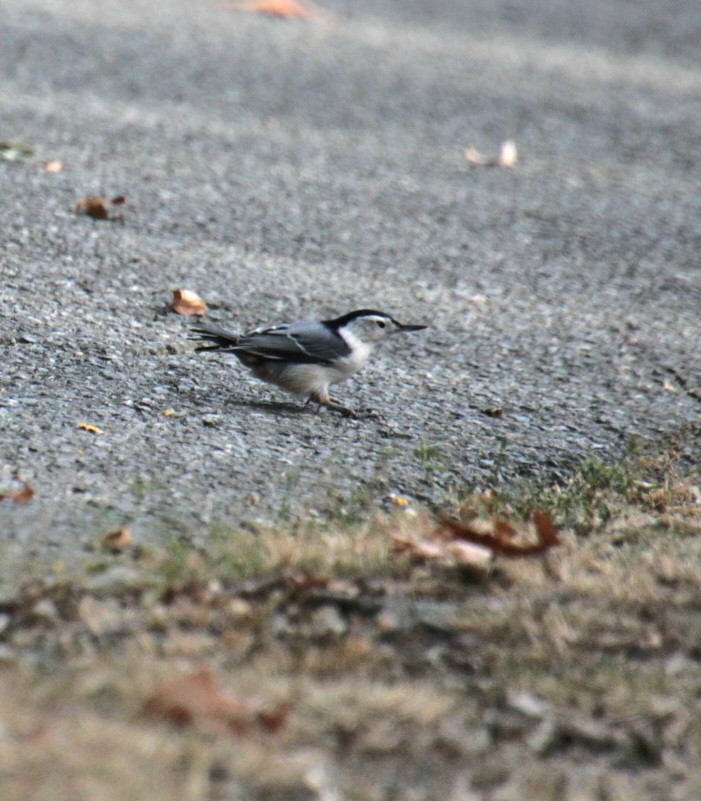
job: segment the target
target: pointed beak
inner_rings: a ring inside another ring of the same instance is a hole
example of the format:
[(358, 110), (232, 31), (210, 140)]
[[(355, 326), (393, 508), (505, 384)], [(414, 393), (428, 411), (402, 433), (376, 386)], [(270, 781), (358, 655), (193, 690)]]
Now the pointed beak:
[(397, 332), (412, 332), (426, 329), (429, 326), (423, 325), (414, 325), (410, 324), (408, 325), (397, 323), (398, 329), (397, 327)]

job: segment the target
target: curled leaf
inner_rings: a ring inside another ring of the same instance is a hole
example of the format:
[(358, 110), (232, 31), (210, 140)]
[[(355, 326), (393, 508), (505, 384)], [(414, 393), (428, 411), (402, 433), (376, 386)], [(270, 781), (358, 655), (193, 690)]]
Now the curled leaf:
[(497, 166), (505, 168), (513, 167), (516, 163), (518, 158), (518, 153), (516, 145), (513, 140), (507, 140), (502, 143), (498, 156), (487, 156), (472, 147), (466, 148), (464, 154), (467, 161), (474, 166), (481, 166), (492, 167)]
[(177, 289), (173, 291), (171, 307), (177, 314), (186, 315), (203, 315), (206, 310), (206, 304), (195, 292), (184, 289)]
[(464, 566), (484, 571), (488, 570), (494, 557), (499, 556), (514, 558), (540, 555), (560, 542), (559, 535), (548, 514), (537, 510), (532, 513), (533, 525), (521, 524), (516, 525), (505, 519), (495, 516), (490, 519), (473, 518), (467, 521), (444, 517), (439, 521), (439, 525), (423, 535), (412, 535), (404, 533), (391, 534), (393, 552), (419, 562), (438, 562), (443, 564)]
[(445, 518), (441, 519), (438, 534), (478, 545), (491, 550), (494, 554), (514, 558), (531, 556), (541, 554), (556, 545), (560, 544), (560, 539), (549, 515), (543, 512), (533, 511), (533, 518), (536, 528), (537, 542), (521, 543), (515, 541), (519, 534), (509, 522), (499, 518), (492, 518), (492, 532), (486, 533), (472, 521), (466, 522)]

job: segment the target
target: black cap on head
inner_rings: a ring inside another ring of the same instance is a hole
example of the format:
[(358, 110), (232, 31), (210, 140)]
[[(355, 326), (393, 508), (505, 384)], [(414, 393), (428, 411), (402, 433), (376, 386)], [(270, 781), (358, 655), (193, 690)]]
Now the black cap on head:
[(396, 326), (398, 330), (408, 332), (422, 330), (428, 327), (424, 325), (405, 325), (400, 323), (390, 315), (381, 311), (370, 309), (360, 309), (348, 313), (337, 318), (325, 321), (325, 324), (335, 330), (337, 330), (347, 325), (357, 319), (370, 316), (383, 317), (389, 320)]

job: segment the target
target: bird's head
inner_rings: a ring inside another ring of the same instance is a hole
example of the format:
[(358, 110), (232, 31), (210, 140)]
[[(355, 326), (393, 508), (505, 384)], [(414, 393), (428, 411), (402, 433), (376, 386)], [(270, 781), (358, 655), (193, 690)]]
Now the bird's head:
[(333, 320), (326, 321), (326, 324), (342, 335), (347, 332), (356, 337), (362, 342), (373, 343), (379, 342), (396, 333), (404, 333), (426, 329), (426, 325), (402, 324), (388, 314), (379, 311), (367, 309), (361, 309), (347, 314)]

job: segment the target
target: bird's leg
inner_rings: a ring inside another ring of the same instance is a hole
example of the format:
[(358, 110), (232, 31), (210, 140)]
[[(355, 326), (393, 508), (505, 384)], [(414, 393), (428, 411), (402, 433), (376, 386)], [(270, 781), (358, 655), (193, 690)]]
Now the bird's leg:
[(332, 401), (327, 390), (318, 390), (311, 394), (307, 402), (314, 401), (320, 406), (324, 406), (332, 410), (340, 413), (346, 417), (359, 418), (360, 416), (352, 409)]

